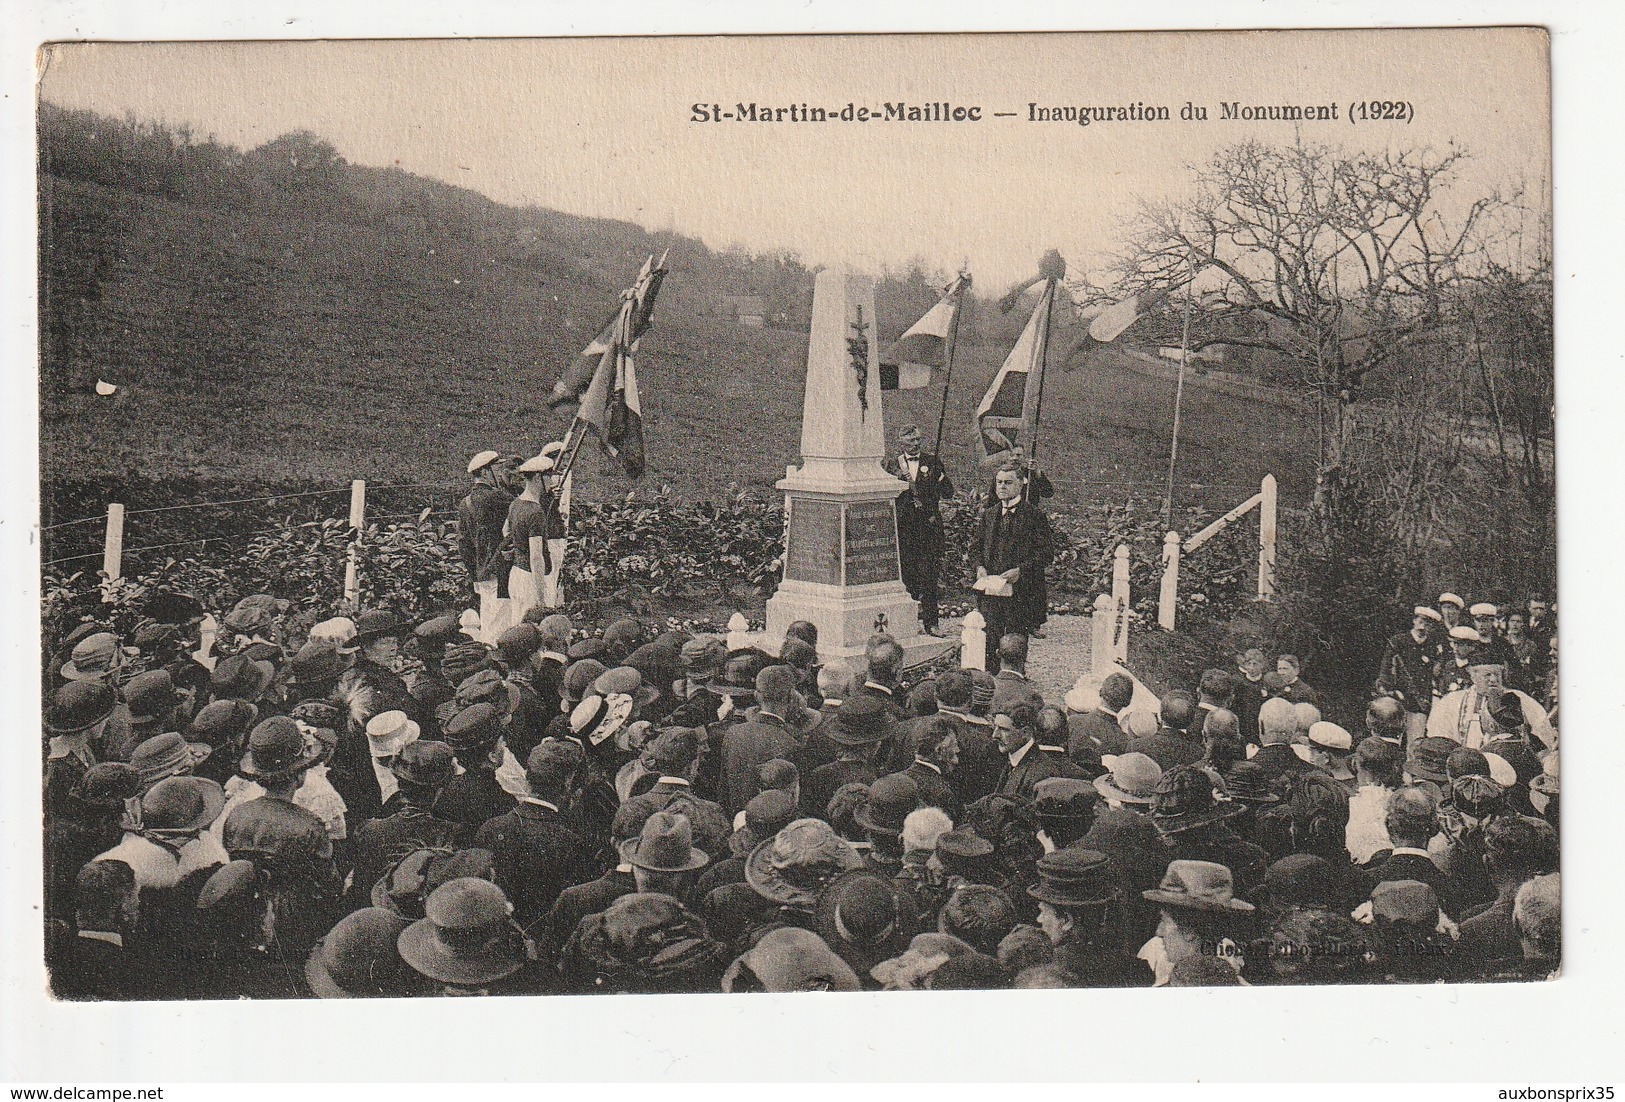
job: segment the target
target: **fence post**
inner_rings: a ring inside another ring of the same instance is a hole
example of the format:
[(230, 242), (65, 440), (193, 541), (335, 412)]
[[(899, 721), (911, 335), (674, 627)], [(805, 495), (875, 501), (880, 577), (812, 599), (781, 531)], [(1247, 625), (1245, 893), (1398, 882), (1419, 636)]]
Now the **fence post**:
[(1091, 656), (1091, 670), (1097, 678), (1103, 678), (1109, 671), (1113, 661), (1113, 642), (1114, 602), (1110, 595), (1103, 593), (1096, 596), (1092, 621)]
[(1272, 601), (1275, 595), (1275, 577), (1277, 530), (1277, 484), (1274, 475), (1266, 474), (1261, 481), (1260, 522), (1260, 546), (1257, 596), (1259, 600)]
[(359, 594), (358, 566), (359, 562), (359, 545), (365, 517), (365, 480), (355, 479), (351, 484), (349, 524), (353, 531), (347, 557), (344, 585), (344, 597), (346, 602), (353, 606), (357, 605)]
[(1114, 553), (1112, 596), (1116, 621), (1113, 628), (1112, 649), (1115, 661), (1121, 663), (1127, 660), (1127, 623), (1130, 604), (1130, 552), (1126, 544), (1119, 544)]
[(750, 623), (741, 613), (737, 612), (730, 617), (727, 626), (726, 644), (730, 651), (747, 648), (752, 644), (749, 635)]
[(978, 610), (972, 609), (965, 617), (962, 623), (961, 639), (960, 668), (964, 670), (985, 670), (985, 654), (986, 642), (985, 619)]
[(122, 503), (109, 503), (107, 511), (104, 547), (103, 570), (110, 582), (121, 579), (125, 507)]
[(1162, 556), (1163, 568), (1158, 608), (1158, 622), (1161, 629), (1171, 632), (1175, 630), (1177, 592), (1180, 567), (1181, 543), (1178, 532), (1169, 531), (1165, 536)]

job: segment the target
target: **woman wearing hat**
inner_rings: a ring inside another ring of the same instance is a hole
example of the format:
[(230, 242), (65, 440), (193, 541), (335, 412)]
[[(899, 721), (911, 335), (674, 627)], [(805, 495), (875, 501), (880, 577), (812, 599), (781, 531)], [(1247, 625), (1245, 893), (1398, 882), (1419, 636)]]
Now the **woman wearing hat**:
[(498, 885), (482, 878), (464, 877), (447, 882), (430, 894), (425, 904), (425, 917), (404, 928), (396, 939), (399, 956), (436, 993), (456, 996), (542, 993), (542, 973), (531, 964), (534, 948), (512, 918), (512, 907)]
[(205, 832), (221, 816), (227, 800), (219, 784), (197, 777), (174, 776), (158, 782), (142, 796), (139, 803), (130, 802), (122, 824), (124, 835), (119, 844), (97, 856), (97, 860), (122, 860), (134, 870), (138, 890), (173, 888), (190, 873), (224, 863), (229, 859), (216, 836)]
[(584, 918), (562, 953), (561, 968), (572, 991), (584, 994), (641, 993), (707, 993), (719, 990), (727, 959), (722, 945), (711, 936), (704, 922), (672, 895), (642, 892), (619, 897), (604, 912)]
[(1216, 956), (1240, 972), (1245, 963), (1241, 953), (1248, 917), (1256, 910), (1251, 903), (1235, 898), (1231, 869), (1214, 861), (1172, 860), (1159, 887), (1144, 892), (1143, 897), (1161, 910), (1156, 936), (1141, 949), (1139, 956), (1152, 970), (1155, 986), (1166, 986), (1174, 967), (1182, 960), (1197, 956)]
[(1145, 976), (1123, 950), (1117, 905), (1120, 895), (1119, 881), (1104, 853), (1073, 846), (1046, 855), (1036, 866), (1040, 881), (1027, 892), (1039, 905), (1038, 924), (1054, 946), (1053, 967), (1064, 986), (1099, 987), (1145, 986)]
[(130, 800), (139, 801), (142, 789), (137, 771), (123, 763), (99, 763), (84, 772), (58, 808), (48, 816), (45, 852), (45, 900), (47, 916), (71, 922), (74, 908), (73, 887), (77, 872), (98, 854), (118, 844), (123, 836), (123, 824)]

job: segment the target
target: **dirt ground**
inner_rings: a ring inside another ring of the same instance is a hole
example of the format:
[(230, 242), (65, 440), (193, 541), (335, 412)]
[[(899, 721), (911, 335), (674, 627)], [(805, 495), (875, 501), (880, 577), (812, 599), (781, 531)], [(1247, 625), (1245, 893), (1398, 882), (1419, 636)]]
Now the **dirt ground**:
[[(1091, 660), (1091, 643), (1092, 622), (1089, 616), (1050, 615), (1045, 625), (1043, 637), (1031, 640), (1027, 675), (1038, 684), (1046, 701), (1057, 702), (1081, 675), (1089, 671)], [(942, 619), (941, 630), (947, 635), (957, 635), (961, 628), (962, 618)]]

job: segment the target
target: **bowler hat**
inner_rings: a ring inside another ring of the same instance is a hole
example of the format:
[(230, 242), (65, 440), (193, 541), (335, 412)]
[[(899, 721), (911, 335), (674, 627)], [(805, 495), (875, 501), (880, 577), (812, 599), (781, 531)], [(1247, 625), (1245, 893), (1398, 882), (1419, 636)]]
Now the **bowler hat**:
[(1119, 888), (1108, 857), (1098, 851), (1068, 846), (1047, 854), (1039, 860), (1036, 867), (1041, 881), (1028, 889), (1028, 894), (1039, 901), (1061, 906), (1079, 906), (1109, 902), (1118, 896)]
[(124, 667), (125, 659), (132, 657), (130, 651), (119, 645), (119, 638), (110, 632), (102, 631), (73, 643), (73, 654), (62, 667), (62, 676), (70, 681), (98, 681), (109, 678)]
[(381, 609), (362, 612), (356, 621), (356, 634), (351, 642), (351, 646), (358, 648), (385, 637), (398, 637), (406, 632), (407, 626), (396, 614), (388, 610)]
[(1411, 777), (1432, 781), (1439, 784), (1445, 784), (1449, 781), (1447, 766), (1448, 758), (1458, 745), (1454, 740), (1440, 737), (1425, 737), (1412, 743), (1405, 770)]
[(271, 662), (254, 660), (240, 654), (223, 659), (217, 663), (210, 677), (211, 691), (217, 699), (227, 698), (251, 701), (263, 694), (275, 678), (276, 670)]
[(347, 660), (333, 644), (311, 640), (301, 647), (292, 658), (289, 665), (292, 678), (297, 684), (311, 686), (321, 685), (339, 678), (347, 666)]
[(664, 729), (645, 747), (642, 756), (646, 764), (657, 773), (671, 774), (689, 768), (698, 759), (703, 735), (703, 729), (674, 727)]
[(459, 710), (442, 728), (443, 740), (450, 748), (459, 753), (484, 750), (494, 745), (502, 735), (501, 714), (490, 703), (477, 703)]
[(510, 668), (523, 667), (542, 647), (542, 638), (539, 628), (534, 623), (521, 623), (506, 630), (497, 639), (497, 649)]
[(819, 895), (815, 907), (815, 927), (820, 936), (859, 973), (866, 972), (880, 962), (901, 953), (906, 946), (907, 932), (902, 928), (903, 908), (898, 891), (891, 881), (868, 869), (860, 869), (837, 876)]
[(593, 692), (606, 697), (615, 694), (625, 695), (632, 698), (638, 708), (646, 707), (659, 698), (659, 691), (650, 685), (645, 684), (639, 671), (634, 667), (622, 665), (607, 670), (598, 676), (593, 683)]
[(172, 776), (158, 782), (144, 794), (141, 804), (141, 820), (144, 828), (171, 831), (181, 834), (194, 834), (208, 827), (218, 818), (226, 803), (224, 791), (218, 783), (204, 778), (188, 776)]
[(279, 780), (291, 776), (316, 764), (322, 755), (322, 748), (314, 738), (308, 738), (293, 719), (281, 716), (273, 716), (259, 722), (250, 733), (247, 748), (238, 769), (247, 778)]
[(1159, 887), (1141, 892), (1145, 899), (1164, 907), (1223, 913), (1241, 913), (1254, 911), (1253, 904), (1234, 898), (1233, 874), (1226, 865), (1203, 861), (1175, 860), (1170, 863)]
[(193, 717), (186, 733), (188, 741), (203, 743), (216, 749), (241, 739), (258, 720), (259, 710), (257, 706), (238, 699), (226, 699), (213, 702), (202, 709)]
[(804, 818), (791, 822), (775, 836), (759, 844), (746, 860), (744, 873), (747, 884), (768, 901), (786, 906), (811, 907), (821, 890), (841, 874), (863, 867), (863, 860), (851, 846), (837, 835), (829, 824), (819, 819)]
[(729, 850), (736, 856), (745, 857), (761, 842), (772, 837), (797, 817), (797, 805), (788, 792), (776, 789), (770, 789), (760, 793), (749, 801), (744, 809), (744, 825), (729, 838)]
[(465, 639), (457, 616), (449, 613), (428, 618), (417, 625), (412, 631), (413, 639), (421, 646), (447, 646)]
[(395, 913), (384, 908), (367, 907), (345, 916), (313, 948), (306, 962), (304, 973), (309, 989), (319, 998), (375, 997), (401, 993), (402, 963), (397, 947), (399, 936), (410, 923)]
[(727, 655), (726, 645), (721, 641), (712, 637), (700, 637), (684, 642), (681, 651), (681, 659), (685, 672), (688, 676), (697, 680), (702, 675), (708, 676), (716, 672), (725, 660)]
[(1040, 820), (1067, 821), (1087, 820), (1092, 817), (1099, 798), (1098, 793), (1090, 782), (1075, 778), (1057, 776), (1044, 779), (1036, 783), (1033, 790), (1034, 809)]
[(686, 815), (660, 810), (651, 815), (643, 824), (639, 836), (621, 843), (619, 850), (622, 860), (636, 867), (655, 872), (670, 873), (688, 872), (703, 868), (709, 861), (707, 854), (692, 845), (692, 826)]
[(180, 734), (171, 732), (158, 735), (141, 742), (131, 755), (130, 764), (140, 775), (144, 786), (150, 786), (168, 777), (189, 773), (211, 755), (212, 747), (201, 743), (188, 743)]
[(500, 888), (485, 879), (465, 877), (449, 881), (430, 894), (425, 904), (425, 917), (402, 930), (397, 943), (401, 957), (415, 970), (433, 980), (446, 984), (474, 985), (494, 982), (521, 970), (526, 960), (522, 937), (511, 919), (512, 906)]
[(1212, 780), (1204, 770), (1193, 766), (1182, 766), (1165, 773), (1157, 787), (1151, 810), (1152, 819), (1158, 830), (1165, 835), (1196, 829), (1228, 818), (1244, 810), (1239, 804), (1216, 799)]
[(963, 872), (967, 867), (991, 857), (995, 851), (993, 844), (970, 829), (955, 829), (939, 834), (934, 853), (950, 872)]
[(400, 782), (425, 788), (442, 788), (456, 776), (456, 761), (451, 747), (440, 741), (419, 739), (403, 745), (390, 764), (391, 771)]
[(132, 718), (137, 721), (161, 719), (168, 716), (180, 700), (169, 672), (160, 669), (141, 673), (132, 678), (125, 686), (125, 699)]
[(922, 805), (917, 783), (909, 776), (899, 773), (878, 778), (871, 786), (868, 802), (854, 813), (854, 820), (869, 833), (900, 837), (907, 815)]
[[(588, 658), (572, 661), (565, 670), (561, 685), (561, 694), (564, 699), (571, 702), (579, 702), (592, 693), (592, 686), (597, 677), (605, 671), (606, 667), (595, 659)], [(564, 707), (563, 710), (568, 714), (570, 707)]]
[(867, 746), (881, 742), (892, 733), (891, 716), (884, 701), (871, 694), (859, 694), (842, 701), (834, 711), (832, 720), (823, 729), (832, 742), (845, 746)]
[(1340, 905), (1345, 893), (1331, 864), (1317, 854), (1295, 853), (1281, 858), (1268, 866), (1261, 891), (1264, 902), (1277, 909), (1292, 907), (1330, 907)]
[(56, 690), (46, 717), (45, 727), (53, 734), (70, 734), (87, 730), (109, 718), (117, 706), (117, 698), (112, 688), (102, 681), (71, 681)]
[(1110, 772), (1094, 780), (1095, 789), (1104, 797), (1121, 803), (1151, 804), (1162, 777), (1162, 770), (1155, 760), (1142, 753), (1132, 752), (1119, 755), (1105, 755), (1101, 762)]
[(103, 762), (90, 767), (73, 787), (70, 798), (87, 808), (105, 811), (122, 811), (128, 801), (141, 795), (142, 785), (139, 773), (125, 762)]

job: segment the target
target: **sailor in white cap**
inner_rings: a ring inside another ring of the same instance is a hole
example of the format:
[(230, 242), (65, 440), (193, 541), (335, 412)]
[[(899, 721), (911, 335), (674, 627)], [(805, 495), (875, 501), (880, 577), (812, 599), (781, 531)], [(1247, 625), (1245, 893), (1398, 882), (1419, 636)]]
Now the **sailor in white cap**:
[(565, 551), (572, 476), (568, 471), (561, 480), (558, 476), (558, 467), (562, 464), (566, 443), (561, 440), (548, 443), (540, 451), (537, 459), (546, 458), (553, 460), (554, 469), (546, 474), (544, 481), (548, 496), (544, 497), (544, 503), (551, 499), (549, 532), (547, 538), (550, 568), (543, 574), (538, 574), (540, 602), (546, 608), (555, 609), (563, 607), (564, 601), (561, 578)]
[(1444, 592), (1437, 598), (1437, 606), (1446, 629), (1453, 629), (1461, 623), (1465, 607), (1465, 600), (1453, 592)]
[(460, 554), (478, 600), (481, 620), (479, 640), (491, 645), (506, 625), (505, 600), (501, 593), (508, 569), (503, 531), (509, 508), (514, 496), (511, 481), (512, 456), (506, 459), (496, 451), (485, 449), (472, 457), (467, 468), (476, 480), (459, 504)]
[(1523, 676), (1523, 667), (1517, 660), (1514, 652), (1503, 636), (1499, 619), (1500, 611), (1494, 603), (1480, 602), (1470, 606), (1467, 611), (1481, 639), (1479, 650), (1481, 654), (1490, 656), (1505, 666), (1508, 686), (1522, 690), (1530, 689)]
[(1397, 699), (1404, 706), (1407, 738), (1413, 740), (1422, 736), (1434, 698), (1434, 682), (1445, 652), (1445, 644), (1439, 637), (1442, 627), (1442, 616), (1433, 607), (1418, 605), (1413, 608), (1412, 623), (1409, 630), (1395, 634), (1388, 641), (1375, 683), (1376, 693)]
[(1447, 694), (1458, 691), (1469, 686), (1472, 682), (1468, 672), (1472, 658), (1478, 651), (1481, 638), (1476, 630), (1466, 625), (1459, 625), (1450, 629), (1447, 637), (1448, 647), (1435, 678), (1434, 695), (1435, 702)]
[(538, 455), (520, 464), (518, 471), (524, 480), (524, 490), (513, 502), (509, 509), (506, 528), (512, 554), (512, 566), (509, 577), (509, 609), (504, 630), (523, 621), (525, 613), (540, 603), (540, 592), (536, 578), (551, 571), (552, 555), (548, 544), (553, 528), (554, 502), (546, 484), (547, 475), (555, 469), (557, 463), (550, 455)]

